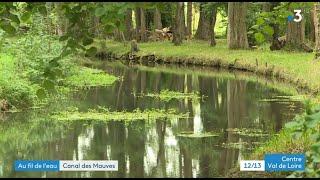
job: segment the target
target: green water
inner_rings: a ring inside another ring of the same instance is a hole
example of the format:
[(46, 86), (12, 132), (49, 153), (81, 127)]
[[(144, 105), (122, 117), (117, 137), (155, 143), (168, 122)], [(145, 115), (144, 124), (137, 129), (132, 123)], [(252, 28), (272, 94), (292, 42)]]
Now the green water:
[[(254, 78), (249, 81), (237, 79), (236, 74), (223, 72), (226, 76), (221, 76), (219, 71), (195, 69), (182, 70), (172, 66), (168, 67), (160, 66), (156, 68), (141, 66), (130, 67), (120, 63), (105, 63), (99, 67), (115, 76), (123, 76), (122, 80), (109, 87), (98, 87), (75, 92), (71, 99), (51, 104), (55, 108), (0, 115), (0, 177), (214, 177), (223, 176), (257, 145), (264, 142), (274, 133), (280, 130), (286, 122), (290, 120), (303, 109), (301, 102), (284, 100), (274, 101), (265, 101), (265, 99), (289, 95), (268, 86), (268, 81), (262, 83)], [(155, 108), (160, 109), (174, 108), (179, 112), (189, 112), (189, 119), (160, 119), (156, 121), (137, 121), (127, 124), (123, 122), (97, 122), (89, 121), (63, 122), (55, 121), (49, 118), (52, 109), (63, 110), (70, 105), (78, 107), (80, 111), (97, 108), (99, 106), (109, 107), (111, 111), (132, 111), (137, 108), (142, 110)], [(14, 160), (118, 160), (119, 170), (115, 172), (15, 172), (13, 166)], [(138, 96), (149, 93), (158, 93), (165, 89), (182, 92), (197, 91), (206, 98), (194, 99), (174, 99), (167, 102), (153, 97)], [(262, 132), (264, 136), (258, 136), (247, 134), (239, 134), (233, 131), (235, 128), (242, 129), (254, 129)]]

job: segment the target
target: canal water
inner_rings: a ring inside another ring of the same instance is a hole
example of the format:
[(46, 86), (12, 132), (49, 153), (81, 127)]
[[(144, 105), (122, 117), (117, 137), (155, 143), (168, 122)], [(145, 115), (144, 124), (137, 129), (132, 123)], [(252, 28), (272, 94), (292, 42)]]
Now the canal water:
[[(106, 62), (98, 67), (115, 76), (121, 77), (119, 81), (108, 87), (96, 87), (77, 91), (69, 99), (53, 103), (54, 109), (63, 110), (71, 105), (77, 107), (81, 112), (100, 107), (106, 107), (113, 111), (132, 111), (138, 108), (142, 110), (149, 109), (174, 109), (178, 112), (183, 113), (189, 112), (189, 117), (185, 119), (159, 119), (155, 121), (144, 120), (127, 123), (119, 121), (113, 122), (75, 121), (66, 123), (50, 119), (50, 109), (37, 110), (3, 115), (0, 125), (0, 177), (214, 177), (225, 176), (227, 172), (253, 151), (253, 148), (262, 144), (281, 129), (285, 123), (293, 119), (295, 115), (303, 110), (301, 102), (290, 100), (291, 93), (279, 90), (277, 83), (261, 78), (240, 73), (222, 71), (209, 69), (187, 68), (160, 65), (153, 67), (138, 65), (129, 65), (119, 62)], [(13, 165), (14, 160), (118, 160), (119, 170), (115, 172), (14, 172)], [(159, 93), (163, 90), (168, 90), (187, 93), (199, 92), (200, 99), (172, 99), (168, 101), (142, 95), (150, 93)]]

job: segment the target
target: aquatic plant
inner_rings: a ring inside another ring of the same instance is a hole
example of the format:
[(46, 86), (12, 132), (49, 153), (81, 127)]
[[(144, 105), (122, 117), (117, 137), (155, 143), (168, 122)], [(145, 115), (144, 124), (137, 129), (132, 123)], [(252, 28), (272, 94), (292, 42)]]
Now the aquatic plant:
[(221, 145), (217, 145), (217, 147), (221, 147), (231, 149), (237, 149), (250, 150), (254, 149), (254, 144), (247, 142), (233, 142), (235, 143), (229, 142), (231, 143), (222, 143)]
[(186, 99), (184, 98), (193, 99), (197, 99), (201, 98), (198, 91), (194, 91), (190, 93), (186, 93), (182, 92), (173, 91), (166, 89), (165, 90), (161, 90), (159, 94), (151, 93), (146, 94), (145, 96), (158, 98), (163, 101), (169, 101), (173, 99)]
[(66, 84), (70, 86), (81, 87), (101, 86), (105, 86), (113, 84), (118, 78), (112, 75), (108, 74), (101, 70), (88, 68), (87, 67), (83, 67), (78, 69), (75, 74), (71, 76), (66, 78)]
[(263, 137), (270, 136), (270, 134), (268, 133), (264, 133), (261, 129), (257, 129), (241, 128), (230, 128), (226, 129), (227, 132), (231, 132), (238, 135), (248, 137)]
[(51, 116), (52, 119), (62, 121), (73, 121), (82, 120), (105, 121), (126, 121), (145, 120), (168, 119), (184, 118), (188, 118), (188, 113), (178, 113), (173, 109), (163, 110), (165, 109), (155, 109), (145, 110), (141, 111), (140, 109), (136, 109), (131, 112), (123, 111), (111, 111), (108, 109), (103, 107), (99, 107), (101, 108), (97, 110), (95, 109), (90, 109), (89, 111), (85, 112), (79, 112), (75, 107), (74, 109), (56, 113), (52, 115)]
[(193, 138), (202, 138), (213, 137), (217, 137), (221, 135), (221, 133), (217, 132), (205, 132), (198, 134), (193, 133), (193, 131), (183, 131), (185, 132), (181, 132), (176, 136), (180, 137)]

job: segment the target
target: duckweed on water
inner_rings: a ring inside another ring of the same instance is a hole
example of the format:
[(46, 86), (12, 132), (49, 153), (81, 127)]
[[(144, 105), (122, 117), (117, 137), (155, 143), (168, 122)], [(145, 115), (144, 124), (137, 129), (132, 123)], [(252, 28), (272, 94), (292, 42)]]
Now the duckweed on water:
[(272, 98), (258, 100), (261, 102), (296, 102), (303, 101), (306, 97), (302, 95), (298, 95), (294, 96), (276, 96)]
[(188, 118), (188, 113), (182, 114), (183, 113), (178, 113), (173, 109), (166, 110), (160, 109), (154, 109), (141, 111), (140, 109), (135, 109), (135, 110), (131, 112), (121, 111), (110, 111), (109, 109), (101, 108), (98, 110), (90, 110), (87, 112), (79, 112), (79, 111), (75, 109), (70, 111), (66, 111), (54, 114), (50, 117), (56, 120), (65, 121), (85, 120), (104, 121), (123, 121), (146, 120), (165, 119)]
[(102, 86), (107, 86), (113, 84), (118, 78), (112, 75), (108, 74), (103, 71), (100, 70), (83, 67), (79, 72), (67, 78), (67, 84), (71, 86), (80, 87)]
[(202, 138), (213, 137), (217, 137), (221, 135), (221, 133), (211, 132), (205, 132), (197, 134), (195, 134), (192, 132), (182, 132), (177, 135), (178, 137), (193, 138)]
[(235, 142), (233, 143), (222, 143), (222, 145), (216, 145), (216, 147), (220, 147), (230, 149), (242, 149), (251, 150), (255, 147), (252, 146), (253, 144), (246, 142)]
[(226, 129), (227, 132), (231, 132), (238, 135), (242, 136), (251, 137), (263, 137), (270, 136), (270, 134), (266, 133), (265, 133), (260, 129), (250, 129), (244, 128), (240, 129), (236, 128), (230, 128)]
[(186, 93), (174, 91), (171, 91), (167, 89), (165, 90), (161, 90), (160, 94), (149, 93), (144, 96), (159, 98), (164, 101), (169, 101), (173, 99), (186, 99), (184, 98), (193, 99), (197, 99), (201, 98), (199, 94), (199, 92), (195, 91), (190, 93)]

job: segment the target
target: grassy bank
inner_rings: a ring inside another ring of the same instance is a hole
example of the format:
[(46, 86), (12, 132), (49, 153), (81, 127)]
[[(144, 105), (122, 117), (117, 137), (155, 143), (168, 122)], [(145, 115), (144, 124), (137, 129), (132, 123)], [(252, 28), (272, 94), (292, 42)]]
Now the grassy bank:
[[(312, 53), (291, 52), (279, 51), (270, 51), (267, 45), (254, 50), (228, 50), (226, 43), (226, 40), (218, 40), (216, 47), (210, 47), (208, 42), (193, 40), (195, 41), (186, 41), (180, 46), (174, 46), (170, 41), (162, 42), (140, 43), (139, 46), (140, 50), (137, 54), (137, 56), (155, 55), (157, 59), (161, 59), (165, 62), (171, 63), (184, 63), (211, 66), (218, 66), (228, 68), (232, 67), (232, 68), (250, 71), (277, 77), (277, 78), (285, 80), (302, 88), (307, 88), (314, 94), (320, 93), (320, 62), (316, 62), (312, 61), (313, 57)], [(130, 51), (130, 45), (126, 46), (122, 43), (114, 42), (107, 42), (106, 49), (107, 50), (120, 56)]]

